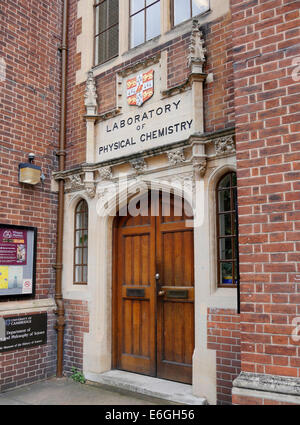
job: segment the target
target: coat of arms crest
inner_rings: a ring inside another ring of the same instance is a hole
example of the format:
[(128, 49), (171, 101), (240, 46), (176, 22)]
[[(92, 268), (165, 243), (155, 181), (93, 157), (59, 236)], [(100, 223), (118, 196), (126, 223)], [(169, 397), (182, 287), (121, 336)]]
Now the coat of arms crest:
[(128, 104), (131, 106), (141, 106), (154, 95), (154, 70), (149, 71), (138, 75), (134, 78), (127, 80), (127, 94)]

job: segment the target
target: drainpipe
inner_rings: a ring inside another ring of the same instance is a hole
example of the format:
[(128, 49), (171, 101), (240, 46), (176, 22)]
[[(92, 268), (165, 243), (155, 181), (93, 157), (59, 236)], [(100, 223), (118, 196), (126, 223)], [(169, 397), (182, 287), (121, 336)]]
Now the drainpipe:
[[(61, 177), (58, 182), (59, 187), (58, 198), (57, 234), (56, 259), (56, 263), (54, 267), (56, 271), (55, 300), (57, 307), (56, 311), (57, 317), (55, 328), (57, 331), (57, 369), (56, 376), (60, 379), (63, 375), (63, 347), (65, 320), (65, 315), (62, 291), (62, 274), (63, 260), (62, 256), (63, 248), (64, 209), (64, 181)], [(63, 5), (63, 15), (62, 44), (60, 48), (62, 56), (61, 75), (61, 110), (60, 125), (59, 146), (59, 150), (57, 153), (59, 160), (59, 172), (63, 172), (65, 169), (65, 158), (66, 154), (65, 150), (66, 138), (66, 103), (67, 81), (68, 38), (68, 0), (64, 0)]]

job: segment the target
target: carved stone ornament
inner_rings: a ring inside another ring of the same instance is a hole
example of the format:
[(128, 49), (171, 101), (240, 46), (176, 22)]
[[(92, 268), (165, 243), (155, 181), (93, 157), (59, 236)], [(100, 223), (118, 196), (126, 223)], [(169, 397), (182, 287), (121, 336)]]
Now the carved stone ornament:
[(93, 71), (89, 71), (87, 80), (86, 84), (85, 97), (84, 95), (85, 100), (86, 114), (90, 116), (96, 116), (97, 114), (97, 96), (95, 79), (93, 73)]
[(97, 189), (97, 196), (98, 198), (101, 202), (105, 200), (105, 198), (108, 194), (109, 192), (109, 188), (107, 187), (101, 187)]
[(93, 199), (95, 197), (96, 193), (96, 188), (94, 183), (92, 182), (86, 182), (85, 185), (85, 189), (87, 194), (90, 199)]
[(185, 157), (183, 149), (176, 149), (178, 150), (171, 151), (167, 153), (169, 163), (174, 166), (178, 164), (182, 163), (185, 161)]
[(216, 155), (230, 154), (234, 154), (236, 151), (234, 137), (233, 135), (229, 135), (231, 136), (227, 136), (219, 138), (215, 140), (215, 145)]
[(65, 188), (66, 192), (76, 191), (81, 190), (84, 188), (84, 184), (82, 180), (81, 175), (77, 174), (78, 175), (73, 175), (68, 177), (66, 181)]
[(137, 158), (139, 159), (135, 159), (131, 161), (130, 162), (131, 166), (138, 175), (139, 175), (145, 172), (147, 168), (147, 165), (144, 159), (145, 158)]
[(112, 200), (117, 200), (118, 189), (119, 189), (117, 185), (113, 183), (109, 183), (108, 185), (98, 185), (97, 189), (96, 190), (96, 196), (101, 205)]
[(204, 158), (194, 158), (193, 160), (193, 164), (194, 172), (198, 174), (199, 176), (203, 178), (205, 175), (207, 168), (207, 160)]
[(199, 24), (197, 20), (193, 20), (192, 32), (190, 42), (189, 48), (188, 63), (189, 68), (193, 65), (197, 65), (199, 68), (199, 72), (203, 72), (203, 66), (205, 62), (205, 56), (206, 50), (204, 47), (204, 41), (202, 37), (203, 34), (200, 30)]
[(109, 166), (105, 167), (104, 167), (98, 170), (99, 175), (100, 179), (106, 181), (110, 181), (112, 178), (112, 168)]

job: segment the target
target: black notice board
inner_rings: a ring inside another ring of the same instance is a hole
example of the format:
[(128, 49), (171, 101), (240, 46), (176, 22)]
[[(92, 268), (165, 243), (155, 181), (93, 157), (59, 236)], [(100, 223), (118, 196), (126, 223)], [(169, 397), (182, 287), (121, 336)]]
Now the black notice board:
[(40, 313), (42, 314), (37, 314), (4, 318), (0, 318), (0, 354), (3, 352), (12, 351), (20, 349), (29, 348), (40, 345), (43, 345), (47, 343), (47, 313)]

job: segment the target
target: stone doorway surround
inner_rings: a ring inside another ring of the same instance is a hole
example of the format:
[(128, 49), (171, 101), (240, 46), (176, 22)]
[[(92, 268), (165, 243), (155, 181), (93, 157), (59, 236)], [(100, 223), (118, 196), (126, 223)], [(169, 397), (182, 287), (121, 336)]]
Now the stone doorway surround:
[[(217, 134), (194, 137), (172, 150), (160, 150), (144, 156), (108, 164), (98, 164), (84, 165), (79, 168), (53, 177), (65, 179), (65, 208), (63, 293), (65, 299), (88, 301), (90, 332), (84, 335), (83, 360), (83, 373), (97, 381), (96, 377), (112, 369), (112, 235), (114, 217), (117, 209), (127, 204), (130, 197), (139, 196), (150, 188), (174, 192), (181, 189), (181, 196), (193, 206), (196, 225), (194, 232), (195, 272), (195, 349), (193, 357), (193, 379), (192, 392), (194, 396), (206, 398), (210, 404), (216, 404), (216, 351), (207, 349), (207, 308), (237, 309), (236, 290), (229, 288), (216, 288), (216, 278), (215, 207), (215, 187), (219, 178), (227, 172), (235, 170), (235, 161), (234, 138), (231, 130)], [(83, 198), (87, 201), (89, 208), (89, 242), (88, 285), (73, 285), (73, 275), (74, 211), (78, 201)], [(123, 190), (120, 182), (127, 180), (127, 187)]]

